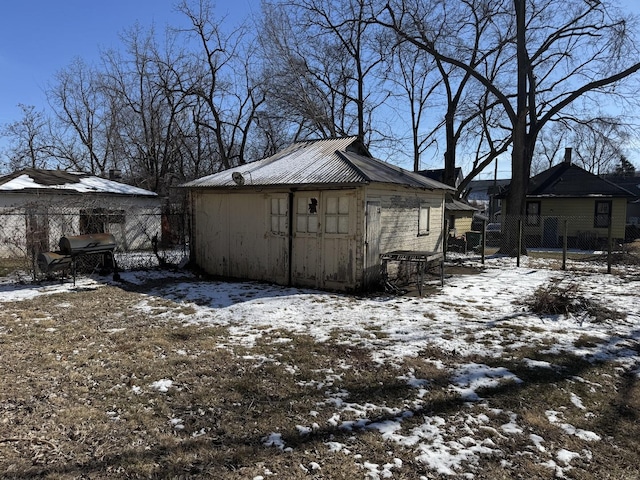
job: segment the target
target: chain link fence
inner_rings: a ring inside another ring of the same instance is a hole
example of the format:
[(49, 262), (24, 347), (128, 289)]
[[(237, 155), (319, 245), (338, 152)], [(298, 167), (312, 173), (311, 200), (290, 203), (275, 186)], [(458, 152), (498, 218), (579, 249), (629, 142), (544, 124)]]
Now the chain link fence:
[[(159, 204), (159, 202), (124, 200), (120, 202), (94, 200), (82, 203), (41, 201), (10, 207), (0, 207), (0, 275), (16, 274), (19, 279), (39, 280), (52, 274), (40, 272), (37, 263), (38, 254), (46, 252), (55, 252), (59, 250), (59, 242), (62, 237), (101, 233), (111, 233), (115, 238), (117, 244), (114, 255), (119, 270), (144, 269), (184, 264), (188, 258), (189, 218), (184, 204)], [(93, 271), (101, 265), (102, 255), (80, 255), (77, 262), (78, 271)], [(60, 271), (55, 275), (65, 275), (70, 272)]]
[(504, 216), (497, 222), (482, 222), (475, 225), (475, 229), (465, 234), (463, 238), (453, 239), (448, 243), (448, 251), (482, 255), (483, 259), (485, 255), (504, 254), (520, 258), (524, 255), (561, 260), (562, 268), (566, 268), (566, 260), (590, 262), (595, 266), (611, 270), (612, 265), (640, 265), (640, 228), (635, 225), (629, 225), (622, 219), (606, 215), (595, 215), (551, 216)]

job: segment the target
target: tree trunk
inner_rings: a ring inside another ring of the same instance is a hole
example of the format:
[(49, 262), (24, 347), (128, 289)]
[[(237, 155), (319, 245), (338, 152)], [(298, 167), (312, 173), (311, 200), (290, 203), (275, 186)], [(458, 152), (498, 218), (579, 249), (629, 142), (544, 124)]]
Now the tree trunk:
[[(526, 198), (530, 169), (529, 151), (527, 138), (528, 98), (528, 75), (530, 64), (526, 48), (525, 29), (525, 0), (514, 0), (516, 15), (517, 67), (517, 103), (516, 116), (513, 127), (512, 166), (512, 179), (506, 201), (506, 208), (502, 212), (502, 227), (503, 237), (500, 252), (514, 257), (518, 252), (518, 220), (522, 218), (525, 212)], [(523, 246), (524, 251), (519, 253), (527, 254)]]

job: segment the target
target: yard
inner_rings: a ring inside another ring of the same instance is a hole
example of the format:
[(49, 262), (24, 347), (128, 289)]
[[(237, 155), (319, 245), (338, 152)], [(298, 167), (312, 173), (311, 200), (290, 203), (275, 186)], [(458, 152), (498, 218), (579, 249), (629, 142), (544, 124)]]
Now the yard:
[[(514, 259), (491, 257), (484, 266), (464, 259), (442, 287), (422, 296), (351, 296), (249, 283), (230, 283), (196, 278), (185, 273), (124, 272), (122, 284), (105, 277), (84, 278), (75, 283), (31, 285), (0, 282), (0, 470), (7, 479), (198, 478), (233, 479), (502, 479), (523, 478), (623, 479), (640, 478), (637, 467), (640, 444), (640, 277), (638, 265), (617, 265), (613, 276), (592, 264), (570, 261), (568, 271), (557, 270), (557, 261), (528, 257), (516, 268)], [(561, 305), (556, 313), (534, 313), (536, 305)]]

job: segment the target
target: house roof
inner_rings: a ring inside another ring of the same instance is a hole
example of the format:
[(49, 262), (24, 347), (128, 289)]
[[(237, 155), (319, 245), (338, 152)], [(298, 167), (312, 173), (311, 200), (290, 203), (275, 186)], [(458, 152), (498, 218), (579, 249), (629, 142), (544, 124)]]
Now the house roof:
[(0, 193), (35, 193), (66, 194), (84, 194), (91, 193), (136, 196), (157, 196), (156, 193), (136, 187), (92, 175), (87, 173), (26, 168), (0, 178)]
[(445, 209), (449, 211), (471, 211), (475, 212), (479, 209), (461, 200), (454, 199), (448, 195), (445, 201)]
[(465, 193), (467, 200), (489, 200), (491, 195), (497, 195), (503, 191), (510, 183), (511, 179), (497, 179), (495, 180), (472, 180), (467, 187)]
[(629, 191), (603, 178), (591, 173), (576, 165), (567, 162), (563, 162), (544, 171), (530, 179), (527, 197), (633, 197), (634, 195)]
[(454, 190), (449, 186), (374, 158), (356, 137), (343, 137), (339, 138), (297, 142), (272, 156), (185, 183), (182, 187), (193, 188), (231, 188), (263, 186), (338, 185), (350, 185), (376, 183), (394, 184), (432, 190)]
[(605, 178), (609, 181), (627, 190), (640, 199), (640, 176), (606, 176)]
[[(446, 169), (429, 169), (423, 170), (418, 171), (418, 173), (439, 182), (443, 182), (444, 174)], [(463, 175), (461, 167), (456, 167), (454, 171), (454, 176), (456, 180), (456, 186), (460, 184), (463, 179)]]

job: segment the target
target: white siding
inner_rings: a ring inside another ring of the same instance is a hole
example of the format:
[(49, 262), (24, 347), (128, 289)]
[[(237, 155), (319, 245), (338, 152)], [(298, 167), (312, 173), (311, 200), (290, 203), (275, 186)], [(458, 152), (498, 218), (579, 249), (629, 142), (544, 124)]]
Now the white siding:
[[(416, 191), (408, 190), (399, 192), (386, 189), (372, 189), (367, 189), (367, 200), (379, 200), (381, 207), (381, 226), (379, 246), (381, 253), (399, 250), (442, 251), (443, 245), (443, 232), (444, 196), (442, 191)], [(419, 234), (419, 224), (421, 207), (429, 207), (429, 228), (427, 234)]]
[(36, 214), (48, 231), (48, 249), (52, 251), (57, 250), (59, 239), (65, 235), (80, 235), (80, 213), (84, 208), (89, 210), (98, 208), (122, 212), (122, 222), (106, 224), (106, 229), (115, 236), (120, 251), (147, 249), (151, 248), (151, 240), (154, 235), (161, 235), (160, 199), (156, 198), (129, 197), (120, 195), (108, 196), (74, 195), (36, 195), (19, 193), (0, 195), (0, 221), (2, 225), (0, 232), (0, 257), (14, 256), (26, 253), (27, 237), (27, 212), (32, 206)]

